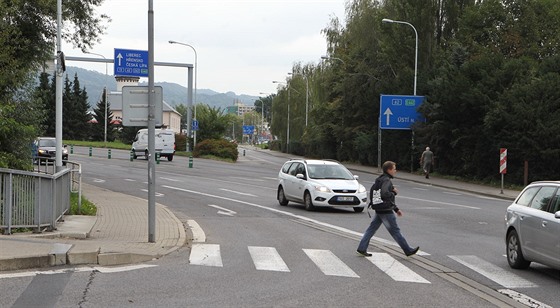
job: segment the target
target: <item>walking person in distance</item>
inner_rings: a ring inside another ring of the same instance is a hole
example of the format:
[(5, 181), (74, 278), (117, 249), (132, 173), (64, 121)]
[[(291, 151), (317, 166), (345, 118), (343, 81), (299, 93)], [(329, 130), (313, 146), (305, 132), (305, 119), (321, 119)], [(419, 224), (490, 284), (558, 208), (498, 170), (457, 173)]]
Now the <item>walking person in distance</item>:
[(426, 147), (425, 151), (422, 154), (420, 159), (420, 163), (423, 169), (426, 178), (429, 179), (429, 174), (433, 165), (434, 155), (432, 151), (431, 151), (429, 147)]
[[(367, 248), (371, 239), (382, 223), (404, 252), (407, 257), (418, 253), (419, 247), (411, 248), (403, 236), (397, 223), (396, 216), (402, 217), (403, 213), (395, 203), (395, 197), (399, 191), (393, 186), (392, 179), (396, 173), (396, 163), (387, 160), (382, 166), (383, 174), (378, 177), (375, 182), (376, 189), (380, 189), (381, 198), (383, 202), (372, 206), (375, 211), (374, 216), (369, 226), (363, 235), (358, 247), (357, 253), (363, 256), (372, 256), (372, 254), (367, 252)], [(370, 192), (370, 200), (371, 198), (371, 190)]]

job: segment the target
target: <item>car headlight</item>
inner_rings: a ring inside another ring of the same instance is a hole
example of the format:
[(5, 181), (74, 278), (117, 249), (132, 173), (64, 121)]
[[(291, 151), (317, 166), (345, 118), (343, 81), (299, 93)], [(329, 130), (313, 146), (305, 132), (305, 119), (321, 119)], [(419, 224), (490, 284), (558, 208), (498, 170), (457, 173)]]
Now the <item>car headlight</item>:
[(63, 151), (64, 154), (67, 154), (68, 153), (68, 149), (64, 148)]
[(329, 193), (332, 191), (328, 188), (329, 187), (318, 185), (316, 187), (315, 185), (315, 190), (320, 192)]
[(47, 152), (47, 151), (40, 149), (39, 148), (38, 153), (43, 154)]
[(361, 184), (359, 186), (358, 193), (363, 193), (367, 191), (365, 187)]

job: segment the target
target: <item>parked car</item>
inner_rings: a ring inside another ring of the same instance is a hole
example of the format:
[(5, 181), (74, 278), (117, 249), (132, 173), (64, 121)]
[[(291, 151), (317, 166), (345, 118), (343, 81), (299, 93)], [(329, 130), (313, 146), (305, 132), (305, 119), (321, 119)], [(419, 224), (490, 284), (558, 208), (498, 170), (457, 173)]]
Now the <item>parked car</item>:
[[(171, 130), (160, 128), (156, 128), (154, 134), (155, 132), (155, 152), (160, 153), (160, 157), (167, 157), (168, 161), (172, 161), (175, 153), (176, 144), (175, 143), (175, 133)], [(133, 153), (133, 158), (136, 159), (138, 155), (142, 155), (148, 160), (148, 129), (140, 129), (135, 137), (131, 150)]]
[(329, 160), (313, 160), (296, 159), (285, 162), (280, 171), (279, 170), (278, 179), (277, 198), (280, 205), (285, 206), (290, 201), (304, 204), (307, 210), (312, 210), (316, 207), (351, 207), (357, 212), (362, 212), (367, 204), (367, 191), (365, 187), (358, 182), (358, 176), (354, 175), (345, 167), (337, 161)]
[(506, 232), (506, 248), (508, 263), (512, 268), (521, 269), (528, 268), (531, 262), (537, 262), (560, 270), (560, 181), (540, 181), (534, 182), (527, 186), (507, 209), (505, 218)]
[[(34, 155), (38, 157), (38, 162), (41, 162), (41, 158), (45, 158), (49, 161), (54, 161), (56, 157), (56, 139), (53, 137), (39, 137), (35, 139), (33, 146), (34, 150)], [(62, 151), (62, 161), (68, 161), (68, 150), (66, 145), (64, 145)]]

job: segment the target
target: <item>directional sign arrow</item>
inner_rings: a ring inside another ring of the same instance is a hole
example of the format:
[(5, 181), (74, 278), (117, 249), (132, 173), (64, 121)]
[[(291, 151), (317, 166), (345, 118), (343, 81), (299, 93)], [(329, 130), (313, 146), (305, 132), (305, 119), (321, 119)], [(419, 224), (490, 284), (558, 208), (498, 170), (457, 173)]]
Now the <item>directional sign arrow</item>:
[(230, 217), (238, 213), (236, 213), (236, 212), (219, 206), (211, 204), (210, 204), (207, 206), (213, 207), (219, 210), (217, 213), (220, 214), (228, 216), (230, 216)]
[(390, 116), (393, 115), (392, 110), (391, 112), (390, 108), (387, 108), (385, 112), (382, 114), (386, 115), (386, 124), (387, 126), (390, 125)]
[(123, 57), (121, 53), (120, 52), (117, 56), (118, 60), (118, 66), (121, 66), (122, 65), (121, 60), (122, 62)]

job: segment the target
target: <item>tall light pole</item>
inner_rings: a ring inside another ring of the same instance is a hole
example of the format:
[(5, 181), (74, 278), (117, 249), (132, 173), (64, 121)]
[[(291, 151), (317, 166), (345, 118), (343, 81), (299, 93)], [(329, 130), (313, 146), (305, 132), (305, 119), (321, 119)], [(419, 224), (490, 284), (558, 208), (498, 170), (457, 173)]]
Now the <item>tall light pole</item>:
[[(188, 44), (170, 40), (169, 43), (172, 44), (177, 44), (189, 47), (194, 51), (195, 57), (195, 75), (194, 96), (194, 102), (195, 100), (194, 109), (194, 120), (196, 120), (196, 114), (197, 94), (197, 79), (198, 81), (197, 73), (198, 69), (197, 60), (197, 53), (196, 49), (192, 46)], [(197, 133), (196, 129), (193, 133), (193, 147), (195, 147), (197, 142)]]
[[(287, 140), (286, 144), (287, 148), (287, 153), (289, 153), (289, 149), (290, 131), (290, 95), (291, 87), (285, 82), (275, 81), (271, 81), (274, 83), (281, 84), (287, 86), (288, 90), (288, 95), (287, 122)], [(295, 92), (299, 94), (300, 92), (296, 91), (298, 90), (293, 89)]]
[(414, 94), (416, 97), (417, 79), (417, 70), (418, 50), (418, 34), (416, 29), (413, 25), (409, 23), (404, 21), (399, 21), (385, 18), (381, 20), (383, 21), (381, 22), (388, 23), (395, 23), (404, 24), (409, 26), (412, 27), (415, 33), (415, 60), (414, 79)]
[[(417, 72), (418, 50), (418, 34), (416, 28), (410, 23), (403, 21), (394, 20), (385, 18), (381, 22), (388, 23), (395, 23), (404, 24), (409, 26), (412, 27), (415, 33), (415, 58), (414, 79), (414, 85), (413, 92), (414, 96), (416, 96), (417, 82)], [(414, 131), (412, 131), (411, 144), (411, 174), (413, 171), (413, 165), (414, 157), (413, 159), (414, 139)]]
[[(108, 119), (107, 120), (108, 113), (107, 109), (108, 103), (108, 95), (107, 90), (108, 92), (107, 86), (108, 70), (108, 66), (106, 61), (105, 64), (105, 87), (104, 91), (105, 97), (104, 96), (105, 101), (104, 122), (104, 143), (108, 142), (107, 141), (107, 137)], [(86, 54), (90, 54), (99, 56), (106, 60), (106, 57), (100, 54), (91, 52), (85, 52)]]
[(264, 101), (261, 99), (259, 98), (255, 100), (262, 102), (261, 103), (261, 136), (264, 131)]

